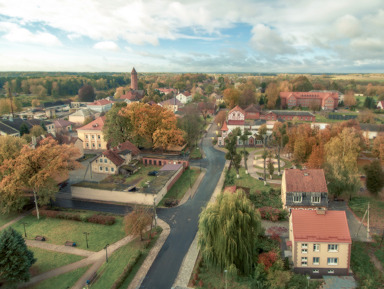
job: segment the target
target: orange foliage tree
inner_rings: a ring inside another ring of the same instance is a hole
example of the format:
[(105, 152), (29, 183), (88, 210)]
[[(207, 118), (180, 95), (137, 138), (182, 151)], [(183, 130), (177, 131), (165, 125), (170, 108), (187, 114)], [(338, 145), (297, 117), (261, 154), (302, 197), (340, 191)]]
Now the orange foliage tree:
[(240, 91), (235, 88), (228, 88), (224, 90), (223, 94), (223, 98), (226, 105), (229, 109), (231, 109), (237, 105), (239, 104), (240, 92)]
[(47, 138), (40, 142), (38, 147), (35, 150), (28, 146), (24, 146), (17, 157), (5, 160), (0, 167), (0, 173), (3, 177), (0, 183), (0, 207), (3, 212), (7, 212), (20, 210), (25, 203), (24, 191), (32, 191), (35, 201), (37, 216), (39, 219), (38, 204), (43, 205), (47, 204), (50, 200), (55, 198), (58, 187), (56, 179), (63, 176), (67, 176), (69, 169), (79, 166), (75, 159), (80, 156), (78, 149), (71, 145), (59, 145), (53, 138)]
[(180, 145), (184, 142), (183, 135), (183, 131), (177, 128), (177, 122), (175, 114), (167, 109), (157, 105), (151, 105), (143, 103), (132, 103), (120, 110), (120, 115), (128, 118), (132, 126), (132, 135), (136, 138), (142, 138), (151, 144), (155, 148), (159, 148), (166, 149), (170, 146), (175, 145)]

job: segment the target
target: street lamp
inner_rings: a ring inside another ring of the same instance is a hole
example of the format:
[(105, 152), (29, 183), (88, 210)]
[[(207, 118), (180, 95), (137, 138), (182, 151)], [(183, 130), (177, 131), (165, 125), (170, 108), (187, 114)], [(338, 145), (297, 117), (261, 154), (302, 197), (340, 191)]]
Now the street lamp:
[(307, 288), (309, 288), (309, 284), (310, 276), (307, 276)]
[(25, 225), (28, 223), (23, 222), (22, 224), (23, 224), (25, 237), (26, 239), (27, 237)]
[(91, 233), (87, 232), (83, 232), (83, 233), (85, 236), (86, 240), (86, 244), (87, 248), (89, 248), (88, 243), (88, 241), (87, 236)]
[(110, 244), (105, 244), (107, 245), (103, 248), (106, 250), (106, 261), (108, 264), (108, 258), (107, 249), (109, 245)]
[(155, 229), (157, 226), (157, 221), (156, 206), (156, 195), (153, 200), (153, 209), (154, 213), (155, 225)]
[(224, 272), (225, 276), (225, 289), (227, 289), (227, 272), (228, 272), (225, 268)]

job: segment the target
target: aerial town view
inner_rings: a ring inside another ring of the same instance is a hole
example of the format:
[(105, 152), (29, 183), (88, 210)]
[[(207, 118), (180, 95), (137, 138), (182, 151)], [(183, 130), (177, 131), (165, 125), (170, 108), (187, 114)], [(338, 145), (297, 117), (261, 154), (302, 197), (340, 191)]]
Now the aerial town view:
[(35, 0), (0, 0), (0, 288), (63, 289), (284, 289), (384, 289), (384, 4), (382, 0), (311, 0), (307, 1), (261, 0), (220, 1), (214, 0), (51, 1)]

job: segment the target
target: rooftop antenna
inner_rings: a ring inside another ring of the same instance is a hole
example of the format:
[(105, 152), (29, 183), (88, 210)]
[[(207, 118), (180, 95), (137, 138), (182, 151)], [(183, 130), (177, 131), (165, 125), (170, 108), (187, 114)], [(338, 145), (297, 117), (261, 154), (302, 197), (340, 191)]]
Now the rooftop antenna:
[(11, 89), (12, 88), (8, 87), (8, 92), (10, 99), (10, 103), (11, 111), (12, 119), (14, 118), (13, 105), (13, 100), (12, 96)]

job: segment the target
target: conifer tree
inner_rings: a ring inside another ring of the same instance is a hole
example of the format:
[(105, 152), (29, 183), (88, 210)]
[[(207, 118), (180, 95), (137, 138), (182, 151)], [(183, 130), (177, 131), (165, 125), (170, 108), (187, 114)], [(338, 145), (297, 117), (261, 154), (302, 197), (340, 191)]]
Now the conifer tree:
[(16, 231), (12, 228), (7, 228), (9, 229), (4, 230), (0, 236), (0, 280), (5, 281), (8, 286), (12, 288), (16, 288), (18, 283), (28, 281), (30, 278), (29, 268), (37, 261), (34, 257), (33, 252), (28, 249), (23, 238), (21, 234)]

